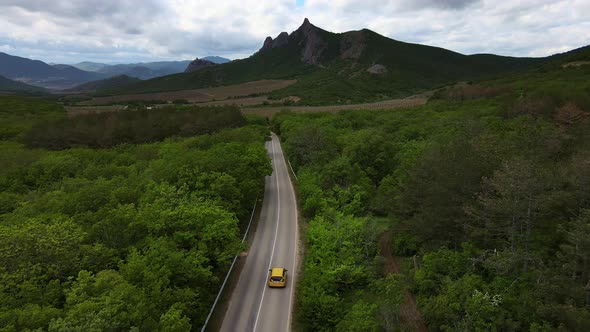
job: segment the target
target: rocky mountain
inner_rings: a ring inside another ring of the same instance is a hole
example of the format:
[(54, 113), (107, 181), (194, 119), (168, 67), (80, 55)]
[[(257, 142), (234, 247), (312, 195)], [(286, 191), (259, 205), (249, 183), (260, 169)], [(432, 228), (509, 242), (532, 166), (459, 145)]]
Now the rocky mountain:
[(62, 89), (71, 87), (86, 82), (104, 78), (107, 76), (100, 73), (84, 71), (69, 65), (56, 65), (52, 66), (39, 60), (33, 60), (0, 52), (0, 75), (13, 80), (50, 89)]
[(273, 93), (273, 97), (299, 96), (302, 103), (314, 104), (329, 103), (346, 103), (370, 101), (403, 97), (441, 86), (452, 82), (483, 79), (529, 68), (546, 62), (549, 58), (517, 58), (487, 54), (465, 55), (442, 48), (404, 42), (385, 37), (367, 29), (338, 33), (334, 33), (321, 29), (305, 19), (300, 27), (291, 33), (282, 32), (275, 38), (267, 37), (258, 51), (248, 58), (214, 66), (202, 67), (198, 70), (145, 81), (125, 87), (118, 93), (138, 93), (177, 90), (238, 83), (263, 79), (298, 79), (297, 83)]
[(311, 24), (309, 20), (306, 17), (302, 25), (290, 35), (286, 32), (281, 32), (274, 40), (270, 36), (265, 39), (262, 47), (259, 51), (259, 53), (268, 51), (273, 49), (285, 47), (290, 43), (296, 43), (302, 46), (301, 62), (314, 65), (321, 65), (320, 58), (329, 45), (328, 40), (322, 36), (326, 31), (322, 30)]
[(184, 72), (192, 72), (208, 67), (217, 65), (214, 62), (203, 59), (201, 59), (197, 58), (191, 62), (187, 67)]

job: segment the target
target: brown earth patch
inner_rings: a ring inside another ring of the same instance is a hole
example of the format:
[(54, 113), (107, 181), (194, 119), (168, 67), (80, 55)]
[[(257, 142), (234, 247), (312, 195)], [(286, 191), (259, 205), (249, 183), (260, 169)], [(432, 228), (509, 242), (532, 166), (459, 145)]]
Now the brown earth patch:
[(242, 111), (245, 114), (253, 114), (270, 117), (279, 112), (285, 110), (304, 113), (313, 112), (325, 112), (336, 113), (343, 110), (373, 110), (399, 108), (413, 107), (423, 105), (427, 102), (427, 98), (407, 98), (405, 99), (398, 99), (372, 103), (342, 105), (320, 106), (287, 106), (273, 107), (243, 108)]
[(208, 88), (176, 91), (152, 93), (123, 95), (99, 97), (95, 97), (90, 100), (78, 103), (79, 105), (86, 106), (111, 104), (112, 103), (135, 101), (152, 101), (156, 100), (163, 101), (172, 101), (180, 99), (184, 99), (194, 103), (198, 103), (209, 102), (219, 100), (225, 100), (229, 98), (242, 97), (258, 94), (265, 94), (280, 89), (284, 88), (296, 82), (296, 80), (260, 80), (239, 84)]
[(566, 63), (562, 65), (562, 68), (575, 67), (579, 67), (581, 66), (590, 64), (590, 61), (576, 61), (572, 62)]
[[(428, 331), (420, 313), (418, 310), (415, 298), (409, 291), (405, 291), (404, 298), (404, 302), (400, 308), (400, 316), (413, 331), (423, 332)], [(391, 250), (391, 240), (392, 234), (390, 230), (381, 235), (378, 242), (380, 251), (385, 260), (384, 269), (386, 274), (393, 274), (391, 273), (399, 274), (401, 271), (398, 258), (392, 255)]]
[(114, 112), (118, 111), (127, 110), (126, 106), (120, 105), (112, 105), (108, 106), (86, 106), (82, 107), (76, 106), (66, 106), (64, 107), (68, 116), (73, 116), (94, 113)]
[[(253, 114), (267, 117), (271, 117), (278, 112), (285, 110), (302, 113), (311, 112), (325, 112), (336, 113), (343, 110), (373, 110), (403, 108), (413, 107), (423, 105), (427, 102), (426, 96), (414, 96), (402, 99), (391, 100), (373, 103), (342, 105), (320, 106), (281, 106), (285, 100), (291, 100), (295, 103), (301, 99), (296, 96), (291, 96), (278, 100), (269, 100), (267, 96), (259, 96), (257, 97), (233, 98), (229, 99), (205, 102), (193, 104), (196, 106), (217, 106), (234, 104), (242, 107), (242, 114)], [(89, 105), (87, 106), (66, 106), (65, 109), (70, 116), (82, 114), (108, 112), (125, 110), (127, 106), (121, 105), (96, 106)], [(256, 105), (260, 105), (266, 101), (280, 106), (258, 107), (251, 107)], [(156, 108), (170, 106), (170, 104), (158, 104), (151, 106)]]

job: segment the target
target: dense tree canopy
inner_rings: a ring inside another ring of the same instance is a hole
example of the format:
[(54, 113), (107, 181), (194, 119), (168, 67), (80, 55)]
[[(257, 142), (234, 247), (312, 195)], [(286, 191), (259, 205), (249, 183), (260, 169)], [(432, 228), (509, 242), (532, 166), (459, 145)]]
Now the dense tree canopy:
[[(206, 317), (223, 275), (240, 246), (240, 230), (257, 197), (262, 195), (265, 175), (271, 174), (270, 162), (263, 144), (268, 129), (255, 125), (223, 130), (231, 123), (217, 127), (217, 133), (187, 138), (173, 138), (149, 144), (124, 144), (105, 149), (81, 147), (59, 151), (26, 148), (17, 141), (46, 116), (63, 122), (63, 109), (49, 107), (53, 102), (2, 97), (0, 109), (17, 106), (14, 112), (3, 112), (22, 121), (21, 128), (1, 142), (2, 158), (0, 175), (0, 331), (48, 330), (53, 331), (183, 331), (200, 328)], [(206, 117), (211, 120), (228, 115), (222, 110), (212, 110)], [(91, 126), (93, 120), (72, 120)], [(200, 113), (193, 126), (198, 126), (204, 115)], [(35, 108), (40, 105), (42, 111), (35, 117)], [(50, 121), (42, 125), (50, 129)]]
[[(590, 86), (587, 79), (590, 67), (569, 70), (535, 71), (479, 85), (458, 88), (452, 87), (439, 91), (424, 107), (387, 111), (348, 111), (337, 114), (305, 114), (281, 113), (274, 120), (275, 130), (279, 132), (299, 180), (298, 187), (301, 208), (306, 221), (306, 251), (302, 278), (298, 290), (299, 315), (304, 331), (343, 330), (347, 331), (402, 330), (411, 328), (399, 317), (400, 297), (407, 288), (415, 294), (426, 325), (432, 331), (586, 331), (590, 329), (590, 313), (586, 306), (584, 288), (590, 277), (589, 261), (590, 155)], [(406, 277), (391, 280), (380, 274), (382, 259), (375, 250), (376, 235), (386, 229), (393, 232), (392, 250), (400, 257)]]

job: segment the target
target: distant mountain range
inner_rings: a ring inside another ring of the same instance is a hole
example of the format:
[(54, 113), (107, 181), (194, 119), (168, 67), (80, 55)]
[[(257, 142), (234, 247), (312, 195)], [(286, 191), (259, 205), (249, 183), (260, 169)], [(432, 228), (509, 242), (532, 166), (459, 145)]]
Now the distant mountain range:
[(110, 65), (102, 63), (84, 62), (72, 65), (83, 70), (95, 72), (110, 76), (125, 75), (141, 79), (147, 79), (176, 73), (183, 72), (191, 61), (188, 60), (184, 61), (168, 61), (144, 63), (135, 63)]
[[(88, 82), (106, 79), (110, 77), (124, 75), (140, 79), (146, 79), (178, 73), (185, 71), (191, 61), (168, 61), (111, 65), (107, 64), (91, 62), (82, 62), (74, 65), (56, 64), (50, 65), (41, 61), (15, 56), (0, 52), (0, 75), (10, 80), (54, 90), (70, 89), (74, 87)], [(231, 60), (213, 56), (203, 58), (216, 63), (223, 63)]]
[(218, 64), (222, 64), (225, 63), (232, 61), (231, 60), (223, 57), (215, 56), (207, 56), (200, 59), (205, 60)]
[(62, 89), (71, 87), (79, 84), (85, 82), (106, 78), (108, 76), (100, 73), (84, 71), (72, 66), (66, 65), (50, 65), (38, 60), (33, 60), (0, 52), (0, 75), (13, 80), (50, 89)]
[[(102, 63), (86, 62), (75, 64), (73, 66), (86, 71), (91, 71), (101, 73), (110, 76), (121, 75), (125, 75), (141, 79), (143, 80), (161, 76), (184, 72), (188, 67), (191, 62), (189, 59), (184, 61), (168, 61), (141, 63), (120, 64), (110, 65)], [(202, 60), (206, 60), (218, 64), (229, 62), (231, 60), (216, 56), (209, 56), (201, 59)]]
[(546, 62), (551, 58), (520, 58), (485, 54), (465, 55), (442, 48), (403, 42), (388, 38), (366, 29), (341, 33), (334, 33), (321, 29), (305, 19), (302, 25), (292, 33), (282, 32), (275, 38), (267, 37), (259, 51), (248, 58), (214, 66), (206, 66), (191, 72), (175, 74), (164, 78), (157, 78), (136, 83), (113, 92), (118, 94), (158, 92), (232, 84), (263, 79), (297, 79), (298, 82), (282, 90), (273, 93), (273, 97), (280, 98), (292, 95), (301, 97), (301, 103), (351, 103), (395, 98), (407, 96), (454, 82), (483, 79), (529, 68)]

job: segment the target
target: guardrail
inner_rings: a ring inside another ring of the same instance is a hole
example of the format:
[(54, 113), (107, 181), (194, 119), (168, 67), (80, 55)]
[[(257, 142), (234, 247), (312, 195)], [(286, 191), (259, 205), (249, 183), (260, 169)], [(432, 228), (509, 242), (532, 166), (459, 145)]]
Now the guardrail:
[[(201, 332), (204, 332), (218, 302), (224, 289), (238, 257), (238, 255), (235, 255), (231, 265), (226, 275), (218, 293), (215, 300), (205, 321), (201, 329)], [(254, 205), (251, 215), (250, 220), (244, 234), (241, 242), (243, 243), (246, 239), (248, 233), (253, 220), (254, 215), (257, 205), (258, 199), (256, 199)]]
[(298, 183), (298, 179), (293, 169), (289, 160), (287, 159), (289, 165), (289, 169), (290, 168), (292, 173)]

